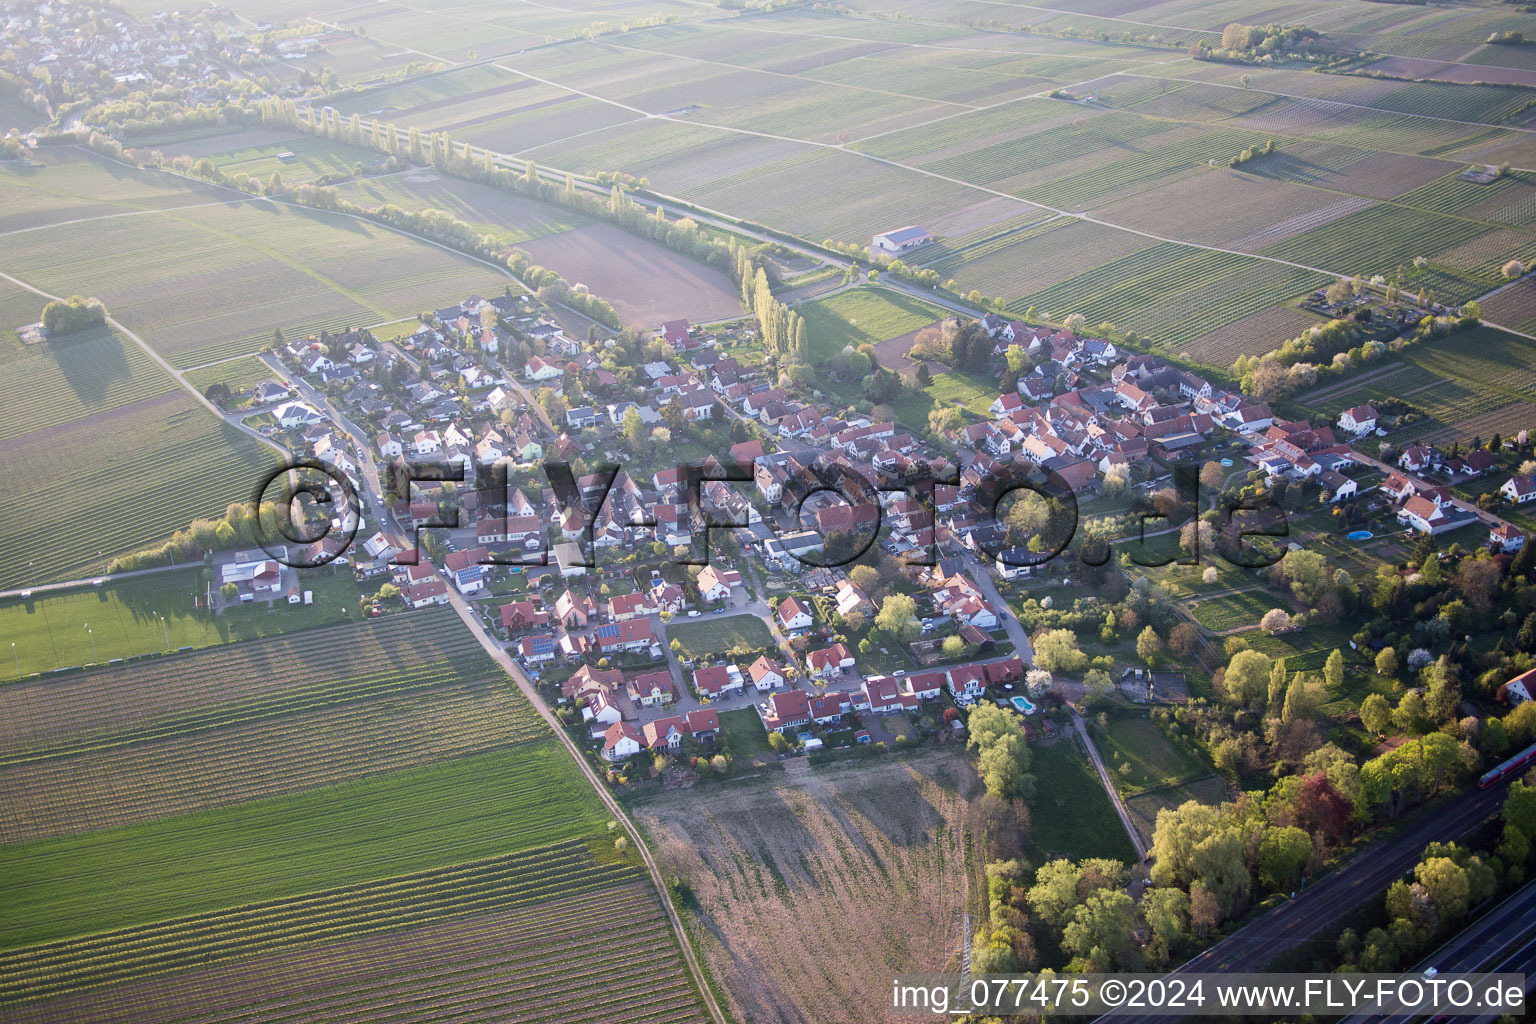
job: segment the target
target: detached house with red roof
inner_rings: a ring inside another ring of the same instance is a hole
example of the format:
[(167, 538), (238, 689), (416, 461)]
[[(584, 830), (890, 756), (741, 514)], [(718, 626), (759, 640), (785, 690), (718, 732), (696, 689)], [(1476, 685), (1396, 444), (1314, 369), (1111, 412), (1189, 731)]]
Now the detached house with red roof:
[(694, 673), (694, 688), (699, 695), (713, 700), (732, 693), (739, 694), (743, 692), (743, 678), (738, 666), (734, 664), (725, 664), (698, 669)]
[(1536, 476), (1528, 475), (1516, 475), (1507, 480), (1500, 488), (1500, 494), (1505, 498), (1515, 504), (1526, 504), (1536, 499)]
[(626, 681), (625, 688), (631, 700), (642, 707), (667, 706), (675, 702), (677, 696), (675, 685), (669, 669), (638, 675)]
[(610, 618), (614, 621), (625, 621), (649, 614), (652, 609), (647, 606), (644, 595), (638, 594), (631, 594), (610, 598), (608, 603)]
[(761, 655), (748, 668), (747, 674), (758, 692), (768, 692), (784, 685), (787, 677), (783, 667)]
[(810, 652), (807, 656), (807, 663), (811, 676), (815, 678), (827, 678), (838, 675), (845, 669), (852, 669), (856, 663), (855, 655), (840, 641), (827, 648)]
[(739, 585), (741, 580), (740, 573), (734, 570), (721, 570), (712, 565), (706, 565), (697, 576), (696, 581), (701, 598), (708, 602), (722, 602), (729, 599), (735, 586)]
[(644, 737), (634, 726), (626, 722), (620, 722), (610, 726), (603, 737), (602, 756), (607, 760), (612, 762), (621, 761), (640, 753), (644, 746)]
[(759, 714), (765, 728), (769, 731), (783, 733), (790, 729), (806, 726), (811, 723), (810, 697), (806, 692), (798, 689), (773, 694), (769, 699), (758, 706)]
[(1362, 434), (1376, 429), (1379, 413), (1373, 406), (1366, 404), (1348, 409), (1341, 413), (1337, 421), (1340, 428), (1354, 434)]
[(810, 628), (814, 622), (814, 618), (804, 605), (792, 597), (787, 597), (779, 603), (776, 613), (783, 628), (790, 632), (796, 632)]
[(648, 619), (642, 618), (623, 622), (600, 625), (594, 632), (594, 640), (602, 653), (607, 654), (622, 652), (641, 652), (653, 649), (656, 644), (655, 634)]

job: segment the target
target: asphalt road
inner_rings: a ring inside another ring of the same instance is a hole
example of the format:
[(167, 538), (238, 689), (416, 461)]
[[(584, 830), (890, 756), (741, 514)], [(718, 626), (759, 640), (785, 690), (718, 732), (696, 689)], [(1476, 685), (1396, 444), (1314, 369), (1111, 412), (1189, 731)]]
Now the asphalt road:
[[(1290, 901), (1255, 919), (1169, 974), (1259, 972), (1276, 958), (1300, 946), (1317, 931), (1371, 899), (1380, 898), (1391, 882), (1412, 868), (1429, 842), (1455, 840), (1501, 807), (1505, 792), (1501, 786), (1486, 790), (1474, 790), (1399, 835), (1360, 851), (1348, 862)], [(1098, 1018), (1098, 1024), (1167, 1024), (1175, 1018), (1149, 1015), (1111, 1014)]]
[[(1406, 973), (1417, 975), (1432, 967), (1441, 974), (1479, 972), (1487, 964), (1500, 961), (1502, 952), (1513, 944), (1529, 947), (1531, 936), (1536, 935), (1536, 882), (1531, 882), (1478, 919)], [(1343, 1024), (1407, 1024), (1425, 1015), (1416, 1011), (1402, 1009), (1389, 1006), (1348, 1017)]]

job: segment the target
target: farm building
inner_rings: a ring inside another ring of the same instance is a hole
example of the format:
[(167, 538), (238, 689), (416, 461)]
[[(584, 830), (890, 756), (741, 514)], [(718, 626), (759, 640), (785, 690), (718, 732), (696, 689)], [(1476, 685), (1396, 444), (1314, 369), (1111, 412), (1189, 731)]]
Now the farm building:
[(913, 225), (874, 235), (870, 246), (872, 250), (888, 253), (901, 253), (917, 248), (932, 241), (932, 237), (924, 228)]

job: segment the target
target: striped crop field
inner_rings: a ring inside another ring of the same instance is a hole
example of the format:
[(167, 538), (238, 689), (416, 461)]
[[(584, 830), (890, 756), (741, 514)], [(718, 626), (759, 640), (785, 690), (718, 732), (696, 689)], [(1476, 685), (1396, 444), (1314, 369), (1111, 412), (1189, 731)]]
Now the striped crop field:
[(0, 468), (8, 484), (0, 498), (0, 589), (100, 574), (104, 561), (165, 539), (194, 519), (223, 513), (230, 503), (248, 501), (254, 485), (276, 461), (278, 454), (216, 418), (117, 331), (102, 327), (38, 346), (10, 362), (0, 400)]
[[(508, 278), (466, 257), (363, 221), (259, 200), (159, 210), (142, 216), (76, 221), (8, 237), (7, 272), (52, 295), (86, 294), (100, 298), (116, 318), (175, 365), (191, 366), (257, 350), (280, 328), (289, 337), (325, 329), (336, 330), (410, 315), (474, 293), (500, 293)], [(0, 189), (48, 189), (52, 168), (27, 179), (10, 170), (0, 171)], [(87, 188), (91, 175), (110, 180), (114, 176), (102, 165), (69, 166), (71, 188)], [(220, 198), (239, 197), (230, 190), (220, 190)], [(150, 171), (130, 173), (158, 180)]]
[(364, 697), (429, 688), (418, 675), (434, 666), (449, 665), (455, 678), (482, 679), (492, 675), (493, 665), (450, 612), (404, 615), (219, 647), (113, 667), (24, 680), (0, 688), (0, 758), (9, 763), (78, 753), (129, 742), (146, 742), (268, 717), (275, 718)]
[(0, 843), (76, 834), (267, 798), (522, 744), (547, 737), (548, 731), (451, 614), (415, 614), (126, 665), (15, 683), (0, 691), (8, 721), (0, 740)]
[(1460, 246), (1492, 239), (1491, 246), (1471, 260), (1440, 267), (1448, 280), (1433, 287), (1438, 301), (1460, 303), (1485, 292), (1498, 283), (1497, 269), (1507, 259), (1536, 257), (1536, 234), (1516, 229), (1491, 234), (1487, 224), (1390, 204), (1381, 204), (1366, 208), (1262, 250), (1265, 255), (1335, 269), (1348, 274), (1388, 274), (1422, 256), (1434, 263), (1450, 263), (1445, 256)]
[(408, 1005), (419, 1020), (462, 1021), (466, 1005), (516, 1020), (692, 1022), (704, 1018), (654, 891), (630, 852), (614, 847), (606, 810), (528, 703), (450, 610), (436, 609), (8, 684), (0, 690), (0, 865), (9, 896), (0, 929), (0, 1020), (230, 1021), (259, 1006), (265, 1020), (389, 1020)]
[(1224, 163), (1247, 148), (1265, 145), (1269, 137), (1253, 132), (1229, 127), (1214, 127), (1201, 132), (1195, 136), (1106, 162), (1087, 170), (1021, 189), (1017, 192), (1022, 198), (1057, 208), (1075, 208), (1085, 205), (1097, 207), (1165, 182), (1174, 176), (1205, 168), (1209, 159)]
[(1091, 325), (1107, 321), (1123, 329), (1130, 329), (1171, 352), (1230, 323), (1327, 282), (1324, 276), (1243, 256), (1196, 249), (1174, 243), (1160, 243), (1070, 278), (1052, 287), (1014, 300), (1009, 308), (1022, 313), (1030, 306), (1055, 317), (1081, 312)]
[(0, 1014), (10, 1021), (105, 1020), (188, 1024), (242, 1019), (255, 1006), (266, 1022), (397, 1021), (403, 1011), (417, 1021), (463, 1021), (473, 1016), (499, 1020), (634, 1021), (644, 1024), (679, 1024), (707, 1020), (676, 956), (674, 944), (654, 895), (635, 866), (612, 856), (600, 861), (581, 840), (569, 840), (514, 853), (111, 932), (0, 953)]
[(527, 849), (574, 837), (599, 837), (606, 816), (600, 803), (570, 763), (569, 755), (553, 739), (260, 800), (75, 835), (59, 836), (0, 847), (0, 875), (8, 880), (7, 917), (0, 924), (0, 948), (29, 945), (124, 928)]
[(1459, 174), (1451, 174), (1398, 197), (1396, 202), (1434, 212), (1452, 214), (1515, 226), (1536, 227), (1536, 174), (1522, 171), (1511, 171), (1486, 184), (1462, 179)]

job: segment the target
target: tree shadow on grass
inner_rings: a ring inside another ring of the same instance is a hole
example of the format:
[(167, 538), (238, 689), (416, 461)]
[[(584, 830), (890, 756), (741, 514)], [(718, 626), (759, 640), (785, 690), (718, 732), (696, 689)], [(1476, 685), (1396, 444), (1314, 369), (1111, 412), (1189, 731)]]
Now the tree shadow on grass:
[(47, 343), (47, 351), (55, 360), (65, 381), (83, 405), (90, 407), (104, 405), (108, 390), (115, 384), (127, 382), (132, 376), (123, 338), (110, 327), (100, 326), (52, 340)]

